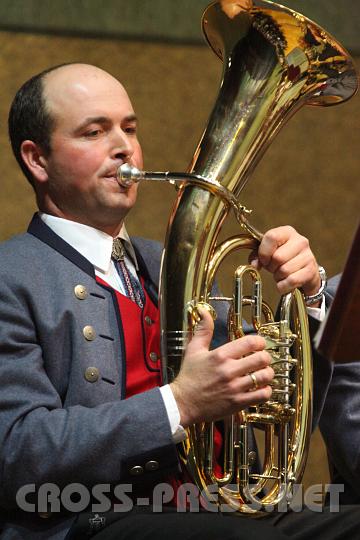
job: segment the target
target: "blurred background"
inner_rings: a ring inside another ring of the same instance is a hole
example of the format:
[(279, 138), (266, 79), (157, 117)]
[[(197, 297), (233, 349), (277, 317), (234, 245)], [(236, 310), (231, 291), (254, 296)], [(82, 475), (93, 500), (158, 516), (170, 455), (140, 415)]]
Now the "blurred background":
[[(147, 169), (181, 171), (187, 168), (215, 100), (221, 75), (221, 63), (204, 42), (201, 32), (201, 13), (208, 4), (207, 0), (65, 0), (2, 0), (0, 4), (0, 87), (1, 143), (0, 166), (0, 241), (25, 230), (35, 208), (33, 193), (17, 166), (8, 144), (6, 125), (9, 106), (18, 87), (31, 76), (50, 66), (65, 62), (84, 62), (98, 65), (120, 79), (128, 91), (140, 120), (140, 135)], [(328, 108), (306, 107), (296, 114), (283, 129), (271, 146), (242, 193), (241, 202), (253, 210), (252, 222), (263, 231), (282, 224), (291, 224), (309, 238), (318, 260), (327, 270), (329, 275), (341, 272), (359, 219), (360, 197), (359, 164), (360, 95), (346, 103)], [(325, 0), (284, 1), (283, 4), (300, 11), (326, 28), (349, 49), (360, 70), (360, 4), (351, 0), (332, 2)], [(141, 185), (138, 203), (126, 222), (130, 234), (146, 236), (162, 241), (175, 193), (169, 185)], [(326, 456), (320, 434), (315, 432), (305, 479), (305, 484), (326, 483), (328, 479)], [(226, 234), (236, 234), (238, 226), (230, 217), (225, 227)], [(228, 275), (219, 279), (225, 290), (230, 280)], [(274, 291), (270, 291), (270, 302), (275, 303)]]

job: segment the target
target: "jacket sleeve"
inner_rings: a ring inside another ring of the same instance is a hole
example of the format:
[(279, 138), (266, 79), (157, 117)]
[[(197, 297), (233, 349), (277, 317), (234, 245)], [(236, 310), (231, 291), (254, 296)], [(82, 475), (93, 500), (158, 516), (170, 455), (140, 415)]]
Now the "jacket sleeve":
[[(334, 364), (332, 377), (320, 421), (320, 429), (326, 444), (331, 466), (335, 467), (338, 480), (342, 480), (351, 487), (352, 498), (356, 497), (358, 502), (360, 498), (360, 362)], [(339, 276), (329, 281), (329, 297), (333, 299), (339, 280)]]
[(334, 480), (341, 482), (340, 478), (352, 488), (352, 492), (359, 502), (360, 498), (360, 366), (359, 362), (337, 364), (334, 368), (333, 375), (320, 421), (320, 429), (325, 441), (331, 466), (336, 469)]
[[(164, 404), (158, 388), (121, 401), (119, 386), (109, 381), (99, 381), (98, 390), (79, 376), (79, 385), (89, 384), (86, 390), (90, 404), (80, 398), (80, 392), (83, 396), (85, 390), (58, 385), (55, 381), (69, 378), (70, 355), (75, 371), (80, 360), (69, 345), (69, 335), (60, 329), (71, 326), (64, 323), (71, 313), (60, 302), (66, 302), (66, 298), (61, 298), (55, 310), (50, 292), (46, 301), (39, 302), (37, 269), (33, 268), (31, 284), (26, 276), (16, 282), (0, 263), (0, 461), (0, 502), (4, 507), (14, 505), (17, 490), (25, 484), (40, 485), (47, 482), (55, 483), (60, 487), (74, 482), (78, 482), (90, 487), (100, 483), (116, 484), (133, 480), (131, 470), (135, 465), (143, 467), (145, 479), (157, 479), (171, 470), (177, 470), (178, 461)], [(50, 314), (56, 314), (59, 325), (52, 328), (52, 333), (46, 334)], [(149, 461), (156, 461), (159, 465), (157, 472), (145, 467)], [(99, 359), (107, 370), (108, 359), (105, 354)], [(41, 318), (43, 322), (41, 329), (37, 321)], [(67, 393), (71, 392), (72, 397), (68, 400)], [(77, 331), (76, 320), (72, 326)], [(91, 398), (98, 393), (100, 398)]]

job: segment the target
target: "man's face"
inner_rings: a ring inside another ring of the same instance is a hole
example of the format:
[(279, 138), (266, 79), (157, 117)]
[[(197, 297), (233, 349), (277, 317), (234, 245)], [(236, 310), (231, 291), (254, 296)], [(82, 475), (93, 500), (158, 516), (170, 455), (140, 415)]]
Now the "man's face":
[(139, 168), (143, 167), (141, 147), (137, 137), (137, 121), (130, 101), (122, 85), (108, 74), (92, 66), (80, 65), (73, 65), (62, 68), (49, 74), (45, 80), (44, 94), (49, 111), (55, 121), (55, 127), (51, 135), (51, 151), (49, 156), (43, 158), (47, 175), (45, 203), (43, 210), (55, 215), (90, 225), (111, 234), (116, 233), (123, 219), (136, 201), (137, 185), (127, 189), (120, 187), (116, 179), (116, 169), (126, 161)]

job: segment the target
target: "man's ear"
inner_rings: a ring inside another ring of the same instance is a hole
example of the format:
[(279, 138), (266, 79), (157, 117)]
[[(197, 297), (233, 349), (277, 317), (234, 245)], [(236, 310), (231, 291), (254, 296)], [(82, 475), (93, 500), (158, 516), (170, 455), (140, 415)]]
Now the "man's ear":
[(30, 140), (26, 140), (22, 142), (20, 149), (22, 158), (25, 164), (35, 179), (40, 182), (44, 182), (48, 179), (47, 168), (47, 160), (42, 149), (41, 149), (39, 145)]

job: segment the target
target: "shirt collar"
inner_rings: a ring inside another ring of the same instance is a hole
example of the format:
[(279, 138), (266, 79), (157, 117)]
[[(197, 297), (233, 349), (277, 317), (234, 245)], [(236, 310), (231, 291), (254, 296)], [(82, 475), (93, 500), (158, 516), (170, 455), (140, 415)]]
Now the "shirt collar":
[[(44, 223), (54, 232), (70, 245), (83, 256), (97, 269), (103, 272), (107, 272), (110, 267), (113, 237), (93, 227), (40, 212), (39, 216)], [(138, 266), (134, 249), (132, 245), (124, 223), (118, 235), (123, 241), (127, 256), (129, 256), (135, 267), (138, 271)]]

